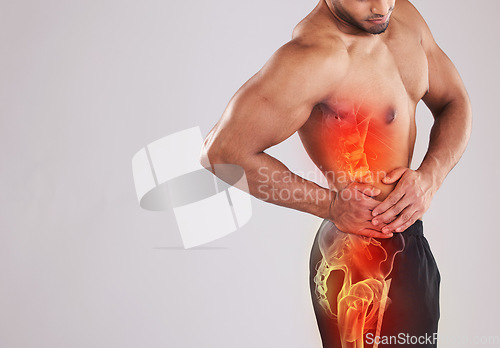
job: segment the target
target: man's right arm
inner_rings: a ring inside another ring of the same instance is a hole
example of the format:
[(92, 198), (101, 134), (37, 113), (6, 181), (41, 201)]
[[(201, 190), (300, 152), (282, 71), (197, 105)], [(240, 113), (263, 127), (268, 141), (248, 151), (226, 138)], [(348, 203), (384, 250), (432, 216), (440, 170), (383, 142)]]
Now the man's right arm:
[[(244, 84), (231, 99), (220, 120), (210, 132), (204, 142), (201, 162), (207, 168), (216, 164), (236, 164), (244, 169), (249, 186), (250, 194), (267, 202), (310, 213), (319, 217), (334, 220), (330, 207), (336, 193), (294, 174), (280, 161), (264, 152), (268, 148), (280, 143), (297, 131), (308, 119), (313, 107), (327, 99), (345, 68), (341, 51), (328, 48), (305, 47), (297, 42), (291, 41), (280, 48), (256, 75)], [(390, 235), (378, 233), (367, 219), (372, 217), (369, 211), (376, 205), (376, 200), (363, 198), (377, 194), (376, 189), (360, 184), (349, 188), (357, 192), (358, 201), (345, 202), (345, 205), (335, 202), (340, 214), (339, 219), (345, 220), (345, 209), (349, 209), (357, 217), (351, 217), (351, 221), (360, 220), (355, 226), (346, 226), (347, 232), (379, 237), (389, 237)]]

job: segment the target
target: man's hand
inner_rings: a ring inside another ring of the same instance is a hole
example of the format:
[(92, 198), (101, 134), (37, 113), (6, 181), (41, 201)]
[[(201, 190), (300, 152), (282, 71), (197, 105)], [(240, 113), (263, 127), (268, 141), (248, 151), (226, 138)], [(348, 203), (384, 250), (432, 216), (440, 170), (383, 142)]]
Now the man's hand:
[(394, 235), (391, 233), (382, 233), (381, 230), (386, 224), (382, 223), (375, 227), (371, 222), (372, 216), (371, 211), (380, 203), (371, 197), (379, 195), (381, 190), (371, 185), (354, 182), (339, 192), (330, 209), (331, 218), (330, 219), (341, 231), (370, 237), (383, 238), (389, 238)]
[(417, 171), (404, 167), (399, 167), (386, 174), (388, 175), (381, 181), (386, 184), (392, 184), (397, 181), (399, 181), (394, 189), (372, 212), (373, 217), (372, 222), (374, 226), (380, 226), (383, 224), (387, 224), (381, 231), (385, 233), (394, 232), (402, 232), (410, 226), (426, 212), (430, 206), (431, 202), (436, 190), (433, 186), (431, 178), (416, 170)]

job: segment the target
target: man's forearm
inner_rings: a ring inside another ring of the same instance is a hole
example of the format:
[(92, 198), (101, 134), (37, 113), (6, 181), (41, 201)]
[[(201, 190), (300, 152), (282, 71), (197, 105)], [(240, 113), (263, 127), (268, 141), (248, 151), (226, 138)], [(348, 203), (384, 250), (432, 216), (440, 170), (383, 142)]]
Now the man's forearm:
[(222, 158), (211, 158), (210, 163), (228, 163), (235, 164), (242, 167), (245, 173), (248, 182), (250, 194), (264, 201), (305, 212), (309, 213), (322, 218), (330, 218), (330, 205), (335, 196), (335, 192), (320, 186), (293, 173), (281, 162), (275, 158), (263, 152), (250, 156), (249, 155), (236, 159), (229, 160)]
[(418, 170), (420, 172), (430, 177), (432, 181), (432, 186), (435, 191), (441, 186), (445, 178), (457, 163), (464, 152), (471, 133), (471, 108), (468, 99), (458, 101), (449, 103), (435, 118), (434, 124), (431, 130), (428, 150)]

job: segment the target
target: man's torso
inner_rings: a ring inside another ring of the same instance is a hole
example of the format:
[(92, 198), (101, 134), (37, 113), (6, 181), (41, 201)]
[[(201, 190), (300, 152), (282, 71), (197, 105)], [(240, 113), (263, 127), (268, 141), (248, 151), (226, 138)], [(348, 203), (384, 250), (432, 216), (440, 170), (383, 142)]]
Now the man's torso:
[(332, 189), (340, 190), (351, 181), (371, 182), (383, 191), (376, 199), (384, 199), (394, 186), (385, 185), (380, 182), (384, 174), (399, 166), (409, 167), (411, 161), (416, 134), (415, 115), (416, 105), (428, 90), (428, 73), (427, 60), (418, 30), (406, 24), (403, 20), (408, 15), (406, 6), (399, 6), (397, 1), (387, 32), (379, 35), (363, 37), (352, 37), (341, 32), (332, 21), (330, 10), (322, 1), (294, 30), (294, 39), (305, 46), (325, 47), (333, 43), (343, 51), (343, 75), (328, 92), (328, 98), (314, 107), (307, 122), (299, 129), (299, 135), (310, 157), (326, 176)]

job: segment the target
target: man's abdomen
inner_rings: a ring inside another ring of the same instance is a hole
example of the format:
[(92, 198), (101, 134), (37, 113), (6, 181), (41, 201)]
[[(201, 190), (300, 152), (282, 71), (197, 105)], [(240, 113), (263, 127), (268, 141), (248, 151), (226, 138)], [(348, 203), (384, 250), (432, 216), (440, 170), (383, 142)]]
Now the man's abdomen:
[(299, 132), (302, 141), (310, 157), (324, 174), (328, 181), (330, 188), (339, 191), (353, 181), (368, 183), (380, 188), (382, 193), (375, 198), (382, 201), (395, 186), (383, 184), (382, 180), (388, 172), (400, 166), (408, 167), (411, 158), (415, 135), (413, 115), (406, 114), (389, 105), (372, 109), (352, 106), (346, 108), (339, 107), (335, 110), (323, 106), (314, 109), (309, 122)]

